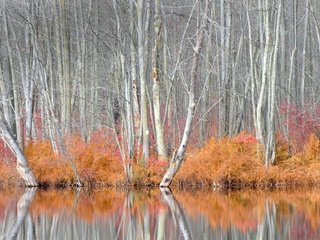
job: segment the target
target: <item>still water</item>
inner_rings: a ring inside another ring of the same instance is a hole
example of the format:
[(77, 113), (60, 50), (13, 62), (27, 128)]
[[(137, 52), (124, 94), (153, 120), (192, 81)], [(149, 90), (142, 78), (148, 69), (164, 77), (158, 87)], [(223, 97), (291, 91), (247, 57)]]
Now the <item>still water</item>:
[(157, 240), (166, 239), (286, 239), (320, 239), (320, 194), (318, 190), (298, 191), (234, 191), (230, 192), (212, 191), (172, 191), (167, 190), (123, 191), (111, 189), (85, 190), (70, 190), (1, 189), (0, 194), (0, 239), (33, 239), (37, 240), (66, 239), (87, 239), (91, 240), (100, 239), (153, 239)]

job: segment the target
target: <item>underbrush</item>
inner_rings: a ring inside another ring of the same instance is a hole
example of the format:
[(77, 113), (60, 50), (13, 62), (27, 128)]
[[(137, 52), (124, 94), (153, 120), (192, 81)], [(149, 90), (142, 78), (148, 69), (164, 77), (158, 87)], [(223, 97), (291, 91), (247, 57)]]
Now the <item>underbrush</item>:
[(258, 144), (253, 136), (248, 133), (244, 132), (231, 139), (226, 138), (221, 140), (210, 139), (205, 146), (187, 157), (185, 162), (176, 177), (175, 182), (176, 185), (210, 185), (229, 188), (258, 187), (272, 187), (306, 185), (315, 185), (320, 183), (320, 141), (315, 135), (311, 135), (303, 150), (293, 156), (289, 156), (288, 145), (278, 137), (277, 144), (277, 153), (274, 166), (266, 168), (263, 163), (262, 147)]
[[(263, 148), (250, 133), (244, 132), (233, 138), (225, 138), (220, 140), (210, 139), (203, 148), (190, 150), (178, 173), (173, 182), (177, 186), (214, 186), (230, 188), (240, 188), (247, 187), (251, 188), (306, 185), (314, 185), (320, 183), (320, 140), (314, 135), (310, 136), (302, 151), (290, 157), (286, 142), (279, 137), (277, 139), (277, 153), (275, 165), (267, 168), (263, 164)], [(43, 186), (50, 186), (63, 187), (72, 185), (76, 180), (69, 161), (74, 162), (83, 185), (116, 186), (122, 186), (126, 185), (122, 162), (116, 144), (111, 142), (107, 135), (92, 136), (90, 143), (83, 142), (80, 137), (76, 136), (69, 137), (65, 139), (67, 150), (69, 154), (68, 158), (55, 154), (49, 141), (39, 141), (31, 143), (26, 147), (25, 152), (35, 176)], [(160, 181), (168, 166), (167, 162), (158, 160), (153, 153), (146, 166), (135, 161), (131, 162), (133, 172), (131, 186), (158, 186)], [(23, 184), (16, 172), (14, 160), (0, 163), (0, 182), (15, 185)]]
[(80, 137), (70, 137), (65, 140), (67, 146), (68, 156), (64, 156), (58, 155), (53, 152), (49, 141), (36, 142), (31, 144), (27, 147), (25, 152), (36, 177), (42, 185), (68, 186), (75, 182), (75, 175), (72, 170), (70, 162), (72, 161), (75, 165), (80, 178), (84, 185), (89, 185), (103, 183), (110, 185), (115, 185), (122, 181), (123, 177), (123, 170), (121, 162), (117, 156), (115, 147), (104, 139), (100, 141), (92, 141), (86, 144), (82, 141)]
[[(25, 149), (25, 154), (29, 162), (31, 168), (41, 186), (48, 187), (57, 187), (57, 188), (70, 186), (74, 183), (76, 179), (70, 163), (74, 163), (81, 181), (84, 186), (122, 186), (126, 185), (123, 163), (116, 144), (110, 141), (111, 137), (103, 133), (99, 133), (92, 136), (90, 142), (86, 143), (78, 136), (70, 136), (65, 139), (65, 143), (68, 156), (54, 153), (51, 143), (47, 140), (31, 142)], [(147, 166), (137, 162), (131, 162), (133, 173), (131, 184), (135, 186), (157, 186), (167, 167), (167, 162), (159, 161), (154, 155), (149, 158)], [(0, 164), (0, 184), (9, 185), (24, 185), (16, 170), (16, 162), (13, 157), (10, 161)]]

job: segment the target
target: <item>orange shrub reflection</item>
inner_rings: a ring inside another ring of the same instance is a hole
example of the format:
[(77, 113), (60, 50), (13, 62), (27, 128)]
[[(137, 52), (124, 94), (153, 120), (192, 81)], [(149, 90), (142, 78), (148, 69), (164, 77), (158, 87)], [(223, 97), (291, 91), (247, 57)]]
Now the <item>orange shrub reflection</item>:
[(276, 209), (276, 216), (277, 220), (284, 219), (288, 220), (293, 219), (298, 215), (304, 216), (306, 222), (310, 223), (311, 229), (314, 231), (320, 227), (320, 193), (316, 190), (280, 191), (282, 190), (268, 191), (245, 190), (222, 193), (218, 191), (208, 191), (204, 192), (200, 191), (195, 193), (185, 192), (175, 192), (176, 198), (186, 211), (190, 215), (194, 217), (201, 215), (205, 216), (208, 220), (213, 228), (218, 226), (228, 230), (231, 226), (236, 226), (236, 228), (245, 232), (257, 228), (258, 224), (261, 224), (266, 216), (266, 204), (274, 205)]

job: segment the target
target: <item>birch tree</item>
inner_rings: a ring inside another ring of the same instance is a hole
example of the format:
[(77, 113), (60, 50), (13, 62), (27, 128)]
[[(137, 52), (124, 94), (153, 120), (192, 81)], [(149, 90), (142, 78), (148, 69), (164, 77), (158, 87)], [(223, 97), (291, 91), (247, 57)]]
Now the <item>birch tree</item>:
[(16, 75), (15, 68), (14, 69), (15, 63), (13, 53), (13, 47), (10, 42), (10, 38), (9, 31), (10, 31), (6, 13), (5, 12), (5, 7), (3, 10), (3, 24), (5, 35), (5, 39), (4, 43), (7, 47), (8, 60), (10, 73), (11, 82), (12, 90), (12, 100), (11, 100), (13, 108), (14, 119), (12, 119), (14, 129), (13, 130), (16, 137), (17, 141), (20, 146), (23, 146), (22, 132), (20, 122), (21, 113), (20, 106), (19, 97), (18, 84)]
[(164, 139), (164, 134), (162, 121), (161, 117), (160, 100), (160, 90), (159, 59), (160, 46), (161, 42), (162, 23), (160, 15), (160, 0), (155, 0), (155, 5), (154, 28), (156, 34), (154, 46), (152, 54), (152, 59), (153, 65), (152, 69), (153, 87), (153, 101), (154, 113), (156, 136), (157, 151), (160, 159), (167, 159), (167, 152)]
[(135, 24), (134, 15), (134, 10), (133, 1), (130, 1), (130, 7), (129, 5), (130, 13), (130, 36), (131, 34), (130, 41), (130, 49), (131, 71), (131, 77), (132, 99), (133, 116), (134, 136), (134, 148), (139, 155), (140, 151), (140, 145), (141, 136), (140, 132), (141, 120), (141, 116), (139, 107), (138, 94), (137, 68), (136, 48), (136, 44), (134, 42), (134, 22)]
[(39, 185), (29, 165), (28, 161), (25, 156), (18, 143), (12, 133), (6, 121), (3, 111), (3, 103), (1, 103), (0, 106), (0, 122), (1, 138), (5, 141), (12, 151), (16, 157), (17, 159), (16, 167), (19, 174), (22, 179), (23, 179), (25, 186), (30, 187), (35, 187)]
[[(143, 162), (146, 163), (149, 157), (149, 133), (148, 120), (147, 99), (146, 75), (145, 54), (146, 48), (144, 40), (146, 38), (146, 34), (144, 26), (144, 20), (143, 16), (146, 8), (145, 6), (149, 6), (148, 1), (150, 0), (136, 0), (137, 20), (138, 42), (138, 54), (140, 85), (140, 106), (142, 134), (143, 158)], [(148, 18), (146, 20), (145, 25), (147, 25)]]
[(276, 152), (275, 139), (275, 117), (276, 95), (276, 85), (277, 71), (278, 53), (279, 47), (280, 29), (280, 25), (282, 10), (282, 5), (281, 1), (278, 2), (277, 15), (275, 37), (274, 47), (273, 54), (271, 72), (269, 87), (268, 106), (268, 118), (267, 139), (265, 147), (265, 165), (268, 166), (275, 163), (275, 159)]
[[(200, 58), (200, 53), (202, 46), (204, 35), (207, 23), (207, 17), (209, 5), (209, 0), (205, 0), (205, 7), (203, 12), (201, 12), (201, 21), (199, 16), (198, 20), (199, 22), (199, 26), (197, 34), (196, 41), (194, 48), (194, 52), (193, 56), (190, 80), (188, 91), (188, 108), (184, 131), (182, 139), (178, 149), (173, 155), (168, 168), (160, 183), (160, 187), (168, 187), (171, 183), (175, 175), (179, 169), (182, 162), (183, 161), (190, 136), (192, 130), (192, 126), (195, 113), (195, 105), (196, 107), (195, 98), (195, 94), (194, 89), (198, 76), (198, 69)], [(195, 4), (200, 4), (199, 2)]]

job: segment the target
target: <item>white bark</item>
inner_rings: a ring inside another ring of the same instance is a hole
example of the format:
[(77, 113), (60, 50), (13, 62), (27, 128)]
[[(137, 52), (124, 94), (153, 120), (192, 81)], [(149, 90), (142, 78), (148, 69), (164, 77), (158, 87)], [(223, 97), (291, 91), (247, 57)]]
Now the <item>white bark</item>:
[(208, 0), (206, 2), (205, 10), (203, 13), (203, 17), (202, 22), (198, 31), (197, 37), (196, 44), (194, 48), (194, 52), (191, 72), (191, 76), (190, 83), (188, 91), (189, 99), (189, 103), (185, 127), (182, 139), (178, 149), (176, 153), (174, 153), (170, 163), (169, 167), (164, 175), (160, 184), (160, 187), (168, 187), (171, 183), (173, 178), (179, 169), (182, 162), (184, 158), (185, 153), (191, 133), (192, 127), (195, 111), (195, 98), (194, 87), (198, 76), (197, 69), (198, 71), (200, 53), (204, 36), (204, 32), (207, 24)]
[(20, 107), (18, 85), (16, 77), (16, 75), (14, 67), (14, 62), (13, 49), (10, 42), (9, 35), (9, 25), (8, 25), (6, 13), (3, 10), (3, 19), (5, 34), (6, 36), (5, 45), (7, 45), (8, 56), (10, 68), (11, 81), (12, 87), (13, 101), (14, 123), (15, 138), (16, 138), (19, 145), (19, 146), (23, 146), (22, 133), (21, 134), (20, 119)]
[(226, 79), (225, 66), (226, 61), (225, 60), (225, 6), (225, 0), (220, 0), (220, 25), (221, 29), (220, 40), (220, 72), (219, 93), (219, 98), (221, 98), (224, 100), (219, 103), (219, 124), (218, 135), (220, 138), (223, 137), (224, 133), (224, 125), (225, 127), (224, 120), (224, 116), (225, 118), (224, 111), (225, 102), (224, 93), (224, 88)]
[(133, 1), (130, 1), (130, 31), (131, 35), (130, 42), (130, 46), (131, 68), (131, 77), (132, 99), (133, 116), (134, 134), (134, 145), (138, 154), (140, 151), (140, 142), (141, 138), (140, 133), (141, 117), (139, 108), (138, 95), (137, 75), (137, 71), (136, 50), (134, 43), (133, 34), (134, 36), (134, 22), (133, 5)]
[[(251, 98), (253, 114), (252, 113), (253, 117), (254, 128), (257, 129), (257, 124), (256, 105), (256, 96), (255, 98), (256, 92), (255, 76), (254, 63), (253, 44), (252, 33), (251, 26), (251, 22), (249, 13), (248, 8), (246, 12), (248, 26), (248, 30), (249, 46), (250, 67), (251, 91)], [(249, 4), (247, 4), (247, 9), (249, 6)]]
[(154, 116), (156, 136), (156, 142), (159, 159), (167, 159), (167, 152), (164, 139), (164, 135), (163, 126), (161, 120), (160, 97), (160, 87), (159, 64), (159, 53), (161, 41), (162, 23), (160, 16), (160, 0), (156, 0), (155, 12), (154, 29), (156, 34), (155, 43), (152, 54), (152, 59), (153, 65), (152, 69), (153, 87), (153, 100)]
[(269, 88), (269, 93), (268, 116), (268, 131), (267, 140), (265, 148), (265, 165), (268, 166), (274, 163), (275, 159), (275, 154), (276, 149), (275, 142), (275, 113), (276, 97), (275, 92), (276, 94), (276, 84), (277, 71), (278, 53), (279, 47), (280, 25), (282, 9), (282, 6), (281, 1), (279, 1), (276, 27), (276, 33), (275, 31), (276, 37), (274, 47), (272, 65), (272, 70)]
[(145, 60), (145, 52), (144, 39), (146, 34), (144, 34), (143, 21), (143, 13), (145, 2), (145, 0), (138, 0), (136, 6), (137, 10), (138, 40), (138, 52), (139, 66), (140, 84), (141, 100), (140, 98), (141, 117), (142, 129), (143, 151), (143, 161), (145, 164), (149, 157), (149, 135), (148, 120), (147, 99), (145, 73), (146, 73)]
[(28, 162), (14, 137), (13, 136), (8, 126), (4, 117), (3, 111), (3, 107), (1, 105), (0, 110), (0, 123), (1, 137), (3, 138), (15, 155), (17, 159), (17, 165), (16, 167), (19, 174), (22, 179), (27, 187), (34, 187), (39, 185), (30, 167)]
[(264, 9), (264, 19), (265, 41), (264, 50), (263, 55), (261, 79), (261, 85), (259, 95), (259, 99), (258, 99), (256, 112), (257, 116), (256, 120), (257, 120), (256, 136), (259, 141), (264, 145), (265, 145), (264, 133), (264, 117), (263, 112), (265, 104), (266, 98), (266, 88), (268, 77), (268, 70), (270, 67), (271, 44), (269, 14), (270, 16), (269, 9), (269, 2), (268, 0), (264, 0), (263, 11)]

